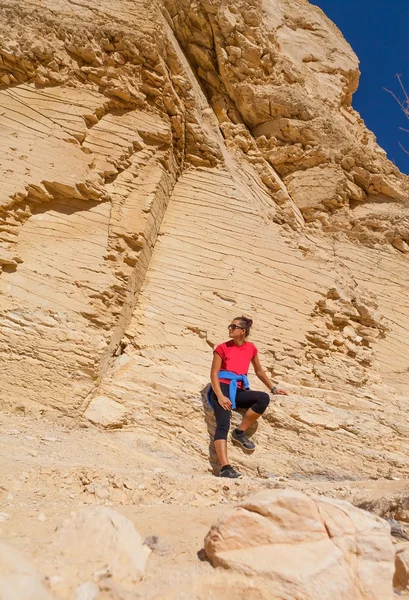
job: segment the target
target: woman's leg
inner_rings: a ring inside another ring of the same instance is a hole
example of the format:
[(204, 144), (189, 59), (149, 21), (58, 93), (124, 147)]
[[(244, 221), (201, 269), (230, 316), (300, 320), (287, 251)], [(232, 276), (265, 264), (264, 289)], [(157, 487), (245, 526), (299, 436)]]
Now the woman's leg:
[(250, 407), (244, 415), (242, 421), (238, 427), (236, 428), (243, 432), (247, 431), (250, 427), (261, 415), (261, 413), (258, 413), (254, 412)]
[(240, 431), (244, 432), (264, 413), (268, 406), (270, 401), (270, 397), (267, 393), (250, 390), (238, 390), (236, 398), (236, 408), (249, 408), (244, 415), (241, 424), (236, 428)]
[(220, 473), (220, 477), (232, 478), (235, 479), (241, 477), (241, 473), (237, 472), (229, 463), (227, 452), (227, 436), (230, 425), (230, 419), (231, 413), (229, 410), (225, 410), (219, 405), (215, 396), (213, 397), (212, 402), (215, 409), (216, 420), (217, 424), (214, 443), (216, 452), (221, 466)]
[(229, 464), (227, 452), (227, 440), (222, 439), (214, 440), (214, 444), (217, 456), (221, 467), (225, 466)]
[[(222, 408), (218, 402), (216, 395), (212, 391), (211, 400), (216, 420), (216, 429), (214, 439), (215, 450), (221, 466), (222, 467), (229, 464), (227, 453), (227, 438), (230, 425), (230, 420), (231, 412)], [(222, 392), (228, 397), (229, 389), (229, 385), (221, 383)]]

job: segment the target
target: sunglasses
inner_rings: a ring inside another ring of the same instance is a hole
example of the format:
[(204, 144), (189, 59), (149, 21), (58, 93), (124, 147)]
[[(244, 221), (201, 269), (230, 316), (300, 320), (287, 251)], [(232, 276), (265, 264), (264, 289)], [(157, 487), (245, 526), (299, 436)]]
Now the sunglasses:
[(237, 329), (245, 329), (245, 328), (238, 326), (235, 324), (230, 324), (228, 327), (229, 330), (235, 331)]

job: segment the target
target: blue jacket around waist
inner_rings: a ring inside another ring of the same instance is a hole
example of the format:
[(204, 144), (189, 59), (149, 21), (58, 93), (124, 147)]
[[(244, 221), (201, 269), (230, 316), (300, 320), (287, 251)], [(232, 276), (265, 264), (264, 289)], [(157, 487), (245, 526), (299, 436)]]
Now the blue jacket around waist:
[[(226, 371), (220, 371), (218, 374), (219, 379), (230, 379), (229, 388), (229, 398), (232, 404), (232, 410), (236, 408), (236, 395), (238, 387), (238, 382), (242, 382), (246, 390), (250, 389), (249, 383), (248, 379), (246, 375), (238, 375), (232, 372)], [(207, 399), (210, 406), (213, 410), (211, 399), (212, 388), (210, 385), (207, 395)]]

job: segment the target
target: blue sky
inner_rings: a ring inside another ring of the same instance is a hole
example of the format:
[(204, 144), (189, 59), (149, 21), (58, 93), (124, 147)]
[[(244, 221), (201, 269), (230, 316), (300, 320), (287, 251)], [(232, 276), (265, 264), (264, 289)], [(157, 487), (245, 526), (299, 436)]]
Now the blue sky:
[(383, 88), (391, 89), (400, 99), (404, 98), (395, 75), (400, 73), (409, 95), (409, 0), (309, 0), (314, 4), (320, 7), (339, 28), (359, 58), (361, 74), (359, 88), (353, 97), (352, 106), (360, 113), (366, 124), (375, 134), (379, 143), (385, 150), (392, 161), (404, 172), (409, 174), (409, 157), (399, 146), (399, 141), (409, 152), (409, 133), (400, 130), (399, 126), (409, 129), (409, 122), (391, 95), (385, 92)]

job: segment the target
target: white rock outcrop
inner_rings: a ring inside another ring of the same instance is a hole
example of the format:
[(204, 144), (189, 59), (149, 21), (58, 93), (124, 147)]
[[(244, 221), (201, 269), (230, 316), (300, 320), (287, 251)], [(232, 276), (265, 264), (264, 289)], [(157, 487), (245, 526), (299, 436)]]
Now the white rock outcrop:
[(217, 521), (210, 530), (205, 540), (205, 550), (213, 565), (257, 577), (263, 586), (268, 585), (272, 596), (285, 600), (376, 600), (393, 598), (392, 580), (394, 572), (394, 552), (388, 524), (378, 517), (354, 507), (346, 501), (334, 500), (291, 490), (277, 490), (258, 493), (244, 501)]
[(51, 582), (56, 576), (55, 593), (63, 593), (63, 597), (72, 598), (86, 594), (95, 594), (95, 587), (112, 587), (127, 593), (143, 578), (150, 549), (144, 545), (132, 522), (125, 517), (109, 507), (88, 507), (71, 514), (57, 529), (51, 544), (48, 549), (53, 572), (48, 574)]
[(93, 398), (85, 413), (85, 417), (94, 424), (108, 428), (121, 428), (126, 422), (126, 417), (127, 411), (126, 407), (122, 404), (104, 396), (98, 396)]

